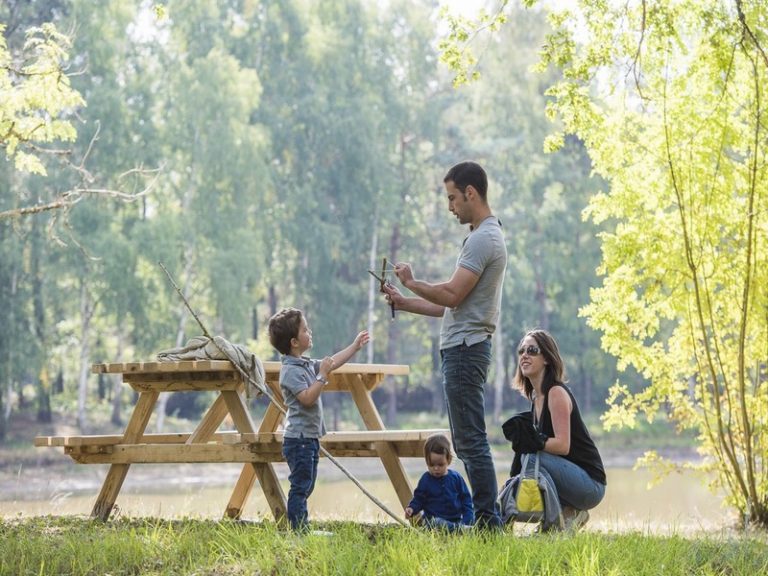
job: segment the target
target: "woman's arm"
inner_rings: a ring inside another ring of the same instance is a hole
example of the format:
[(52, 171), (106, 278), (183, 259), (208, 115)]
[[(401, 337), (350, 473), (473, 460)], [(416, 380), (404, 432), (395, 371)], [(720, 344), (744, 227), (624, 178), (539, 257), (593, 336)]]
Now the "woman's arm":
[(553, 427), (554, 436), (547, 439), (544, 446), (544, 451), (558, 455), (567, 455), (570, 450), (571, 435), (570, 424), (570, 418), (572, 410), (572, 404), (571, 399), (566, 390), (561, 386), (553, 386), (548, 393), (548, 405)]

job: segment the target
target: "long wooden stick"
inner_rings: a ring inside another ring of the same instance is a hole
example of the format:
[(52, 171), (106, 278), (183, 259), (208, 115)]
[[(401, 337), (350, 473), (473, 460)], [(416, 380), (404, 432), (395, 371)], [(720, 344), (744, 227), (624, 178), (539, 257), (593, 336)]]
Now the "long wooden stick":
[[(230, 357), (218, 344), (208, 331), (205, 326), (197, 315), (165, 266), (160, 261), (158, 263), (181, 298), (186, 307), (195, 319), (200, 327), (203, 333), (217, 348), (223, 355), (227, 357), (243, 379), (259, 388), (283, 415), (286, 416), (286, 412), (277, 400), (268, 390), (266, 386), (262, 389), (252, 378), (249, 374), (240, 367), (239, 363)], [(411, 525), (395, 514), (382, 502), (374, 495), (367, 490), (353, 474), (349, 471), (333, 456), (320, 444), (320, 451), (334, 464), (375, 504), (383, 511), (403, 526), (411, 527)]]

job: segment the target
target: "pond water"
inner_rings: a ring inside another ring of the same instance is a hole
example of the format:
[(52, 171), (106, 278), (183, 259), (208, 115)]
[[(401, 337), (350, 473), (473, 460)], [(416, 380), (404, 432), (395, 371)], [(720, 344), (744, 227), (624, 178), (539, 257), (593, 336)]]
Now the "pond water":
[[(591, 512), (590, 529), (605, 531), (637, 530), (655, 533), (674, 533), (720, 529), (735, 522), (735, 512), (721, 508), (722, 499), (712, 494), (700, 474), (690, 471), (669, 475), (660, 484), (648, 489), (653, 474), (644, 470), (635, 471), (625, 468), (608, 468), (608, 487), (604, 501)], [(129, 473), (117, 502), (118, 514), (131, 517), (148, 516), (167, 518), (221, 518), (240, 468), (227, 468), (217, 477), (195, 477), (189, 472), (168, 474), (168, 468), (160, 469), (157, 476), (142, 474), (139, 466), (134, 466)], [(58, 474), (49, 480), (44, 488), (26, 491), (20, 478), (18, 490), (4, 490), (0, 497), (0, 516), (8, 518), (44, 515), (89, 515), (107, 467), (98, 467), (98, 472), (89, 466), (90, 478), (73, 484), (66, 482), (67, 474)], [(352, 482), (342, 476), (329, 463), (321, 462), (318, 484), (309, 502), (310, 518), (318, 520), (344, 519), (365, 522), (391, 522), (390, 517), (369, 500)], [(355, 473), (365, 486), (397, 515), (401, 510), (393, 489), (376, 460)], [(268, 515), (268, 507), (259, 486), (255, 485), (243, 513), (243, 519), (260, 520)], [(422, 471), (418, 465), (406, 468), (414, 485)], [(277, 469), (287, 494), (286, 469), (284, 464), (278, 464)], [(499, 479), (502, 484), (506, 475), (501, 474)]]

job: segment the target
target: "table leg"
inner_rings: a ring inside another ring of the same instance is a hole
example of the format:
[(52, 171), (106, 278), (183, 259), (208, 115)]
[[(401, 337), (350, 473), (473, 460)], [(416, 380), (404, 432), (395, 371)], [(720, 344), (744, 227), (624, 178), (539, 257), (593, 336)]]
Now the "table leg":
[(203, 417), (195, 430), (187, 439), (186, 444), (190, 444), (206, 442), (210, 439), (222, 423), (228, 412), (228, 408), (225, 399), (220, 393), (216, 398)]
[(287, 504), (285, 496), (274, 469), (272, 463), (249, 463), (244, 466), (226, 510), (226, 516), (235, 519), (240, 518), (244, 504), (250, 494), (254, 481), (258, 479), (275, 520), (279, 522), (285, 517)]
[[(105, 479), (92, 511), (91, 516), (105, 521), (109, 518), (130, 466), (130, 464), (112, 464)], [(133, 412), (125, 431), (122, 442), (128, 444), (135, 444), (141, 439), (152, 413), (159, 394), (157, 391), (141, 392), (134, 408)]]
[(228, 411), (232, 418), (236, 428), (241, 434), (246, 433), (252, 433), (256, 430), (254, 424), (245, 406), (242, 396), (236, 391), (222, 391), (221, 394), (225, 401)]
[[(385, 442), (376, 442), (376, 449), (403, 508), (409, 504), (413, 494), (413, 489), (396, 449), (392, 444)], [(370, 430), (385, 430), (383, 422), (372, 399), (371, 393), (367, 390), (359, 376), (355, 376), (360, 381), (349, 386), (351, 393), (366, 426)]]

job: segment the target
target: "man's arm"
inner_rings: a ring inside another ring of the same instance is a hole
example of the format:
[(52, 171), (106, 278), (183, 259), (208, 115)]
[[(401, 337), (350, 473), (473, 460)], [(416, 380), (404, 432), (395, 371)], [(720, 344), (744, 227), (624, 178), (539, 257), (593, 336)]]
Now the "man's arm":
[(405, 287), (413, 292), (422, 299), (428, 302), (441, 307), (455, 308), (460, 305), (476, 285), (480, 276), (465, 268), (458, 265), (449, 281), (435, 284), (431, 284), (425, 281), (415, 279), (409, 264), (398, 264), (395, 268), (395, 272)]
[(422, 315), (435, 317), (439, 317), (443, 316), (445, 307), (430, 302), (420, 297), (406, 297), (396, 288), (390, 284), (386, 284), (383, 289), (388, 303), (394, 305), (395, 309)]

